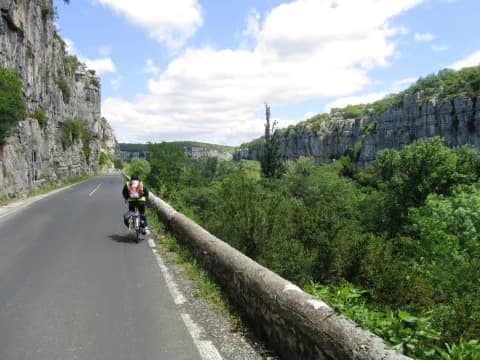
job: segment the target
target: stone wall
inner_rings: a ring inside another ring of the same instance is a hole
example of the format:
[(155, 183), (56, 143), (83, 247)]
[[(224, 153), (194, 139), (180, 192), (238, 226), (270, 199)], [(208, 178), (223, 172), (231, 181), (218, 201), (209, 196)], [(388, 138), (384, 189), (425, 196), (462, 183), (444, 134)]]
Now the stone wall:
[[(0, 0), (0, 67), (14, 69), (19, 73), (23, 83), (23, 91), (26, 102), (27, 117), (17, 123), (12, 134), (0, 148), (0, 196), (12, 196), (22, 194), (46, 182), (54, 182), (61, 178), (98, 171), (98, 158), (101, 150), (111, 154), (115, 153), (116, 143), (113, 131), (109, 125), (100, 128), (100, 95), (99, 78), (82, 64), (68, 65), (64, 41), (59, 37), (54, 24), (54, 8), (51, 0)], [(61, 140), (64, 122), (68, 119), (80, 119), (85, 120), (94, 139), (90, 143), (89, 155), (84, 151), (81, 140), (77, 140), (70, 146), (63, 148)], [(47, 120), (43, 125), (34, 117), (34, 112), (42, 110)]]
[(152, 194), (150, 194), (148, 201), (168, 230), (174, 234), (178, 241), (190, 249), (196, 258), (218, 282), (231, 301), (242, 311), (251, 328), (267, 341), (270, 347), (275, 350), (284, 359), (320, 360), (333, 359), (380, 360), (409, 359), (386, 348), (383, 340), (369, 332), (362, 329), (350, 320), (338, 314), (321, 300), (305, 293), (299, 288), (268, 269), (260, 265), (220, 240)]
[[(440, 136), (445, 139), (445, 145), (452, 147), (464, 145), (471, 145), (480, 151), (480, 101), (461, 94), (452, 100), (445, 100), (441, 101), (433, 100), (418, 103), (416, 97), (406, 95), (401, 105), (390, 107), (378, 116), (369, 116), (358, 120), (345, 118), (340, 114), (333, 114), (329, 120), (319, 124), (315, 129), (311, 126), (296, 127), (282, 133), (280, 140), (280, 151), (284, 159), (295, 159), (301, 156), (313, 157), (317, 163), (326, 163), (338, 158), (355, 148), (359, 165), (365, 165), (371, 163), (375, 158), (377, 152), (386, 149), (400, 149), (416, 140), (429, 137)], [(244, 159), (260, 160), (261, 149), (253, 146), (237, 151), (234, 156), (235, 159)]]

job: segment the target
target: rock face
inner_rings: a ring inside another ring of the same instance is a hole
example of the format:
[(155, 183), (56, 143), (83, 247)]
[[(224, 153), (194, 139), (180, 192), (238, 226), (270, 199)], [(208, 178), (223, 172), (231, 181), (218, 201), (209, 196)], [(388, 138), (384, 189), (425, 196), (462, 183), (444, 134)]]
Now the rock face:
[[(480, 99), (473, 99), (465, 95), (460, 95), (451, 100), (417, 102), (417, 97), (406, 95), (401, 105), (390, 107), (378, 116), (368, 116), (359, 120), (345, 118), (338, 114), (333, 114), (329, 120), (319, 124), (314, 130), (312, 126), (297, 127), (289, 131), (283, 132), (280, 138), (280, 151), (284, 159), (295, 159), (301, 156), (313, 157), (317, 163), (326, 163), (338, 158), (348, 152), (353, 152), (358, 165), (364, 166), (372, 162), (378, 152), (384, 149), (400, 149), (416, 140), (436, 136), (444, 137), (446, 146), (453, 147), (464, 145), (471, 145), (480, 151)], [(247, 159), (258, 160), (262, 150), (258, 145), (236, 151), (234, 159)]]
[[(55, 11), (51, 0), (0, 0), (0, 66), (17, 70), (23, 82), (23, 91), (26, 103), (27, 118), (18, 122), (12, 134), (0, 148), (0, 196), (9, 196), (21, 194), (45, 182), (54, 182), (61, 178), (82, 174), (95, 172), (99, 169), (98, 162), (100, 152), (114, 154), (117, 144), (113, 131), (109, 125), (100, 126), (100, 80), (73, 56), (69, 56), (65, 50), (65, 42), (58, 36), (53, 20)], [(87, 142), (78, 137), (68, 135), (66, 123), (70, 121), (83, 122), (92, 139)], [(70, 137), (71, 141), (65, 142), (65, 136)]]
[(198, 147), (186, 147), (185, 150), (186, 155), (191, 159), (196, 160), (203, 160), (211, 158), (216, 158), (229, 161), (232, 160), (232, 154), (228, 152), (213, 149), (209, 149)]

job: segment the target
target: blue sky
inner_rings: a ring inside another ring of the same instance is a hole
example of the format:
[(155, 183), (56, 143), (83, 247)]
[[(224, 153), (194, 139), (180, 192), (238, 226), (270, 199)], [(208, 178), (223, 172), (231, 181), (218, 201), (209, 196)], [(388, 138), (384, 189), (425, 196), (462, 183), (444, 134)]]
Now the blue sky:
[(448, 67), (456, 69), (480, 64), (480, 2), (476, 0), (299, 0), (295, 1), (263, 0), (222, 1), (214, 0), (72, 0), (68, 6), (59, 0), (53, 0), (58, 12), (57, 24), (60, 34), (67, 42), (69, 52), (75, 54), (102, 77), (102, 113), (114, 128), (117, 139), (121, 142), (155, 142), (181, 140), (191, 140), (235, 146), (261, 136), (263, 132), (265, 101), (271, 105), (272, 118), (283, 128), (334, 107), (363, 102), (371, 102), (407, 87), (418, 78)]

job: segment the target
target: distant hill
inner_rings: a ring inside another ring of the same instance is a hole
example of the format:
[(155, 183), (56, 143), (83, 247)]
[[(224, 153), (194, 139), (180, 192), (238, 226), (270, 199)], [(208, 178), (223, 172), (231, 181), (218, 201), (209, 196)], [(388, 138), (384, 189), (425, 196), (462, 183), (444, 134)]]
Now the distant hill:
[[(218, 151), (223, 152), (233, 153), (236, 147), (230, 146), (221, 145), (206, 143), (191, 141), (176, 141), (169, 143), (176, 144), (184, 148), (198, 148), (206, 150), (214, 150)], [(148, 151), (148, 144), (123, 143), (119, 143), (120, 151), (133, 152), (137, 152)]]
[[(184, 148), (186, 155), (195, 160), (212, 157), (221, 158), (227, 160), (231, 160), (236, 147), (221, 145), (190, 141), (177, 141), (168, 143), (174, 144), (180, 147)], [(132, 157), (144, 157), (148, 152), (148, 144), (119, 143), (119, 145), (122, 159), (129, 159)]]
[(148, 144), (144, 144), (124, 143), (119, 143), (119, 147), (120, 151), (131, 152), (140, 152), (147, 151), (147, 148)]

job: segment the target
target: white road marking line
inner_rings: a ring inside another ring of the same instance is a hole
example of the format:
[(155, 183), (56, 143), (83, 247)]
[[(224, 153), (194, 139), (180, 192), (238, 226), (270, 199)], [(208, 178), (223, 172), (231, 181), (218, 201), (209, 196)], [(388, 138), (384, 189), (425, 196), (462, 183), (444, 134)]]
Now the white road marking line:
[[(201, 336), (203, 329), (193, 321), (189, 315), (185, 313), (180, 313), (186, 327), (190, 334), (200, 354), (202, 360), (222, 360), (221, 355), (211, 341), (207, 340), (201, 340)], [(153, 238), (148, 238), (148, 244), (154, 254), (166, 282), (168, 288), (176, 305), (183, 305), (186, 301), (185, 297), (178, 288), (174, 280), (160, 255), (157, 250)]]
[(152, 248), (156, 248), (156, 247), (155, 243), (153, 239), (149, 238), (148, 241), (148, 246), (149, 244), (150, 248), (154, 249)]
[(155, 249), (153, 249), (153, 252), (156, 258), (158, 264), (165, 279), (168, 288), (171, 294), (176, 305), (181, 305), (185, 303), (186, 301), (185, 297), (183, 295), (178, 288), (171, 275), (164, 263), (162, 258), (161, 257)]
[(194, 322), (192, 320), (189, 315), (185, 313), (181, 313), (181, 316), (194, 342), (198, 349), (203, 360), (222, 360), (222, 358), (218, 351), (211, 341), (205, 340), (201, 340), (201, 336), (203, 329)]
[(89, 195), (90, 196), (91, 196), (99, 189), (102, 184), (101, 182)]

